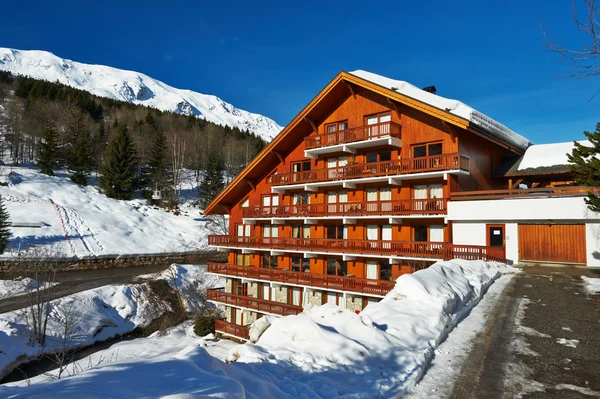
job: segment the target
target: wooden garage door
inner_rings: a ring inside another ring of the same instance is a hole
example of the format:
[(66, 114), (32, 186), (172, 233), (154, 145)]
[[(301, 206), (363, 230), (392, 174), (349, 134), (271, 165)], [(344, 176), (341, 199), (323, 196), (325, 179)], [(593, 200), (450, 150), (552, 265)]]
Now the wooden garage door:
[(554, 224), (548, 224), (538, 225), (520, 224), (518, 231), (520, 260), (574, 263), (586, 264), (586, 244), (585, 225), (581, 224), (572, 225)]

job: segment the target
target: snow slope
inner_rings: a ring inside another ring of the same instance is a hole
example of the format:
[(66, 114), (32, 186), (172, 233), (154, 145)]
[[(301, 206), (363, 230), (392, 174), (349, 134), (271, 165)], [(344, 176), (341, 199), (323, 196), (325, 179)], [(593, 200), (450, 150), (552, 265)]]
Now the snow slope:
[(95, 95), (147, 106), (158, 109), (188, 115), (194, 115), (219, 124), (246, 129), (259, 135), (269, 142), (283, 129), (276, 122), (264, 116), (239, 109), (215, 96), (175, 88), (141, 73), (123, 70), (106, 66), (85, 64), (61, 58), (49, 52), (33, 50), (29, 51), (6, 48), (0, 48), (0, 70), (6, 70), (13, 73), (53, 82), (58, 81), (63, 84), (87, 91)]
[[(0, 396), (7, 397), (47, 398), (62, 397), (66, 391), (72, 396), (101, 397), (164, 397), (171, 395), (176, 397), (269, 398), (358, 398), (399, 397), (412, 388), (426, 370), (434, 350), (461, 319), (477, 304), (490, 284), (503, 273), (510, 273), (515, 270), (501, 264), (456, 260), (448, 262), (439, 262), (428, 269), (400, 277), (394, 289), (379, 304), (371, 304), (359, 315), (331, 304), (310, 308), (300, 315), (271, 319), (271, 324), (255, 345), (247, 344), (227, 348), (224, 340), (214, 345), (192, 336), (185, 325), (163, 337), (152, 337), (121, 343), (105, 351), (103, 355), (107, 359), (116, 348), (127, 356), (109, 364), (104, 364), (60, 381), (48, 381), (36, 376), (29, 388), (25, 382), (0, 386)], [(226, 348), (230, 350), (225, 359), (233, 364), (223, 363)]]
[[(11, 370), (16, 362), (21, 363), (27, 359), (46, 353), (51, 353), (61, 344), (61, 317), (71, 306), (75, 311), (79, 320), (76, 329), (72, 332), (73, 340), (73, 347), (83, 347), (106, 340), (115, 336), (133, 331), (136, 327), (148, 325), (155, 317), (160, 316), (149, 302), (146, 285), (141, 284), (106, 286), (82, 292), (52, 301), (48, 327), (48, 341), (45, 347), (28, 344), (27, 324), (23, 312), (17, 311), (0, 314), (0, 377)], [(208, 287), (216, 286), (219, 278), (206, 274), (205, 266), (183, 265), (173, 264), (165, 272), (146, 276), (145, 279), (165, 279), (174, 287), (173, 276), (184, 298), (184, 302), (188, 310), (194, 310), (195, 300), (194, 295), (186, 295), (186, 291), (181, 287), (193, 287), (197, 293), (203, 291)]]
[[(12, 227), (12, 237), (6, 251), (11, 249), (24, 251), (28, 248), (40, 248), (53, 255), (67, 257), (79, 257), (105, 255), (194, 251), (207, 248), (207, 237), (209, 233), (198, 213), (178, 216), (160, 209), (155, 209), (141, 200), (119, 201), (107, 197), (99, 192), (95, 186), (81, 187), (71, 182), (68, 174), (59, 172), (53, 177), (42, 174), (35, 168), (23, 167), (14, 167), (7, 187), (0, 187), (0, 194), (3, 198), (13, 224), (36, 223), (42, 228), (26, 227)], [(2, 256), (9, 257), (11, 253), (7, 252)]]
[(482, 113), (463, 103), (457, 100), (445, 98), (441, 96), (425, 91), (405, 81), (395, 80), (363, 70), (357, 70), (350, 73), (356, 76), (392, 90), (412, 98), (463, 118), (482, 129), (522, 149), (525, 149), (532, 144), (529, 140), (511, 130), (505, 126)]

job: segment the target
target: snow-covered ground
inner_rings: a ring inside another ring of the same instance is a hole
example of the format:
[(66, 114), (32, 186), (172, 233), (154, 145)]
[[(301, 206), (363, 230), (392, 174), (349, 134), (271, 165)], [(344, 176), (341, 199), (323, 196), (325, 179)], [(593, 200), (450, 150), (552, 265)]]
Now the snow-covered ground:
[[(38, 345), (30, 345), (25, 311), (17, 311), (0, 314), (0, 378), (16, 363), (20, 363), (44, 353), (51, 353), (60, 347), (65, 315), (67, 311), (73, 310), (77, 326), (69, 335), (73, 338), (72, 347), (85, 347), (97, 342), (101, 342), (113, 337), (133, 331), (136, 327), (148, 325), (161, 312), (149, 301), (147, 285), (141, 284), (106, 286), (82, 292), (52, 301), (50, 315), (48, 322), (48, 340), (43, 348)], [(182, 293), (200, 292), (218, 284), (218, 278), (206, 274), (205, 266), (181, 265), (175, 264), (161, 273), (139, 277), (145, 279), (166, 279), (172, 287), (176, 284)], [(197, 304), (197, 298), (192, 294), (184, 296), (186, 307), (192, 311)]]
[(36, 224), (42, 227), (12, 227), (13, 236), (3, 256), (10, 257), (10, 248), (22, 252), (29, 248), (35, 248), (53, 256), (78, 257), (104, 255), (157, 253), (202, 250), (207, 248), (207, 236), (209, 232), (197, 208), (188, 208), (179, 216), (148, 205), (144, 200), (120, 201), (106, 197), (94, 186), (82, 187), (72, 183), (68, 174), (59, 172), (53, 177), (39, 173), (38, 169), (31, 167), (13, 167), (8, 187), (0, 186), (0, 194), (3, 198), (13, 224)]
[(589, 293), (593, 294), (600, 293), (600, 278), (591, 278), (584, 276), (581, 277), (584, 282), (585, 288)]
[[(503, 274), (512, 273), (514, 269), (495, 263), (457, 260), (437, 263), (428, 269), (400, 277), (394, 289), (379, 303), (370, 305), (358, 315), (330, 304), (306, 309), (301, 315), (273, 319), (256, 344), (234, 345), (224, 340), (212, 345), (192, 335), (187, 324), (162, 337), (155, 336), (119, 344), (105, 351), (104, 358), (110, 358), (110, 353), (119, 348), (119, 360), (99, 365), (69, 378), (53, 381), (37, 377), (29, 388), (25, 382), (0, 386), (0, 395), (15, 397), (61, 397), (66, 392), (73, 396), (111, 397), (177, 395), (181, 397), (264, 398), (268, 397), (285, 398), (299, 397), (312, 398), (337, 397), (354, 398), (394, 397), (411, 390), (423, 375), (436, 348), (461, 319), (479, 302), (487, 287)], [(225, 364), (223, 358), (233, 363)]]
[(98, 96), (110, 98), (181, 114), (197, 116), (218, 124), (227, 125), (256, 133), (269, 142), (283, 129), (275, 121), (262, 115), (239, 109), (215, 96), (175, 88), (141, 73), (119, 69), (107, 66), (86, 64), (64, 59), (45, 51), (23, 50), (0, 48), (0, 69), (35, 78), (60, 83), (86, 91)]
[(23, 294), (37, 289), (38, 288), (43, 289), (52, 285), (54, 285), (57, 283), (40, 282), (39, 284), (33, 279), (27, 277), (11, 280), (0, 280), (0, 300), (6, 298)]

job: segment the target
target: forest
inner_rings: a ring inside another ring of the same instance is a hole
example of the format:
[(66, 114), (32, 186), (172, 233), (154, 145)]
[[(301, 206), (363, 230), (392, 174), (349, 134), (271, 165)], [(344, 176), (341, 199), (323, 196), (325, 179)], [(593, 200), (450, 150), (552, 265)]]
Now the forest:
[[(65, 167), (73, 174), (73, 182), (85, 185), (91, 172), (100, 174), (101, 186), (107, 195), (119, 199), (128, 199), (130, 192), (141, 189), (151, 198), (150, 192), (162, 191), (171, 200), (177, 200), (177, 189), (184, 171), (192, 171), (200, 186), (200, 202), (206, 204), (222, 187), (222, 182), (201, 181), (205, 175), (229, 180), (242, 170), (266, 145), (265, 140), (250, 132), (216, 124), (197, 117), (172, 113), (101, 97), (62, 84), (39, 80), (0, 71), (0, 131), (2, 135), (0, 154), (2, 164), (24, 165), (34, 163), (40, 167), (43, 173), (51, 174), (54, 169)], [(130, 172), (128, 188), (124, 193), (113, 190), (118, 169), (126, 162)]]

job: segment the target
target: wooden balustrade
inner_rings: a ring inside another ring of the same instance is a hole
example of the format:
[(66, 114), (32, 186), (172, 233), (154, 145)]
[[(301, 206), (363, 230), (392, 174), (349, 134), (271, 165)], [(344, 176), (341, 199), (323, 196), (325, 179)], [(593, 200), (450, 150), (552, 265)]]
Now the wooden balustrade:
[(485, 190), (478, 191), (456, 192), (451, 193), (451, 200), (455, 201), (476, 200), (498, 199), (515, 198), (528, 198), (551, 197), (586, 196), (590, 192), (600, 194), (600, 188), (579, 186), (565, 186), (561, 187), (549, 187), (539, 188), (517, 189)]
[(336, 276), (313, 273), (296, 272), (280, 269), (271, 269), (215, 263), (208, 263), (207, 269), (209, 273), (213, 273), (243, 278), (262, 280), (275, 281), (285, 283), (309, 286), (313, 287), (334, 289), (378, 295), (385, 295), (395, 286), (395, 281), (373, 280), (352, 277)]
[(208, 289), (206, 299), (212, 301), (219, 302), (250, 309), (265, 313), (275, 314), (284, 316), (300, 314), (304, 309), (300, 306), (299, 306), (260, 299), (248, 296), (229, 293), (217, 290)]
[(367, 140), (386, 137), (400, 137), (401, 131), (401, 126), (394, 122), (385, 122), (377, 124), (364, 126), (334, 132), (326, 133), (308, 137), (304, 139), (305, 149), (310, 149)]
[(350, 202), (291, 205), (265, 206), (258, 206), (242, 208), (242, 213), (244, 218), (266, 218), (289, 217), (305, 217), (344, 216), (344, 217), (377, 215), (388, 216), (427, 215), (445, 215), (447, 212), (447, 199), (443, 198), (429, 198), (427, 199), (420, 199), (385, 201), (372, 201)]
[(366, 255), (370, 254), (414, 258), (428, 258), (448, 260), (454, 258), (474, 260), (499, 261), (505, 261), (504, 247), (497, 247), (458, 245), (440, 242), (377, 240), (336, 239), (314, 238), (262, 237), (243, 237), (224, 235), (209, 235), (208, 240), (209, 245), (223, 246), (289, 250), (313, 252), (357, 254)]
[(352, 179), (384, 176), (409, 174), (421, 172), (446, 171), (449, 170), (469, 170), (469, 158), (457, 153), (422, 157), (367, 163), (349, 165), (332, 168), (316, 169), (300, 172), (294, 172), (271, 175), (271, 184), (274, 186)]
[(244, 326), (238, 325), (222, 320), (215, 320), (215, 331), (231, 335), (248, 340), (249, 340), (249, 328)]

